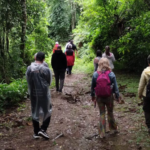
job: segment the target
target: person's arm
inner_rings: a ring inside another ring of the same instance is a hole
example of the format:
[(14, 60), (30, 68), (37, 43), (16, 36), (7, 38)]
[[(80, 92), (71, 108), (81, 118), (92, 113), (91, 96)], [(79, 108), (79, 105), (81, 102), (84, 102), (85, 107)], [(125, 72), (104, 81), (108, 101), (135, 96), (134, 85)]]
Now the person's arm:
[(144, 75), (144, 71), (141, 76), (139, 84), (138, 93), (139, 98), (142, 98), (144, 89), (146, 85), (146, 80)]
[(29, 69), (30, 70), (28, 66), (25, 76), (26, 74), (26, 78), (28, 85), (28, 93), (30, 96), (31, 90), (29, 80), (29, 71), (30, 73)]
[(75, 46), (75, 51), (78, 58), (78, 51), (76, 45)]
[(95, 92), (96, 82), (98, 75), (96, 71), (93, 75), (92, 79), (91, 88), (91, 97), (95, 97)]
[(65, 70), (67, 67), (67, 61), (65, 53), (64, 55), (64, 60)]
[(73, 52), (73, 63), (75, 60), (75, 52)]
[(113, 93), (115, 93), (116, 99), (119, 100), (119, 92), (118, 85), (116, 79), (116, 77), (114, 73), (111, 73), (109, 76), (111, 80), (111, 83), (113, 87)]
[(116, 61), (115, 57), (113, 53), (111, 53), (112, 55), (112, 60), (113, 62)]
[(52, 55), (51, 61), (51, 65), (53, 69), (54, 67), (54, 55)]
[(50, 87), (52, 80), (52, 74), (50, 69), (49, 68), (45, 70), (44, 68), (44, 70), (45, 78), (47, 82), (49, 85)]

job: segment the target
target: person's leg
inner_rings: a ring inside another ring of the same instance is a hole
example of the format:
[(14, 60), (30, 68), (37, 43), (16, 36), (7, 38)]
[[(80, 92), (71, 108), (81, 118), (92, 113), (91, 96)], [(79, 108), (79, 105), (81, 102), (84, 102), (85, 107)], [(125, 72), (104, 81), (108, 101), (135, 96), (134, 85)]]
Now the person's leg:
[(59, 91), (59, 71), (54, 70), (55, 76), (56, 87), (56, 91)]
[(39, 122), (32, 119), (34, 130), (34, 134), (37, 135), (38, 135), (39, 130), (40, 132)]
[[(38, 104), (36, 102), (36, 96), (32, 96), (32, 98), (30, 95), (31, 102), (31, 106), (32, 116), (32, 120), (34, 131), (34, 135), (33, 136), (35, 139), (38, 138), (38, 133), (40, 130), (39, 123), (39, 119), (38, 118), (39, 114), (40, 113), (36, 112), (36, 107), (39, 107), (37, 106)], [(35, 116), (36, 114), (36, 118)]]
[(100, 122), (100, 127), (98, 128), (100, 136), (103, 137), (105, 137), (106, 128), (106, 124), (105, 113), (105, 105), (101, 100), (101, 98), (97, 98), (97, 101), (100, 113), (100, 120), (99, 124)]
[(109, 96), (107, 103), (106, 101), (106, 105), (108, 113), (108, 118), (109, 128), (111, 132), (113, 129), (113, 131), (117, 130), (117, 125), (114, 118), (113, 111), (114, 106), (113, 95), (110, 97)]
[(69, 75), (71, 75), (72, 67), (73, 66), (68, 66), (68, 71)]
[(42, 125), (41, 128), (42, 130), (46, 131), (50, 123), (51, 117), (52, 116), (48, 117), (45, 121), (44, 120)]
[(65, 71), (63, 69), (60, 73), (60, 86), (59, 90), (61, 93), (64, 85), (65, 74)]
[(143, 107), (143, 108), (145, 116), (145, 122), (148, 128), (150, 134), (150, 99), (149, 99), (145, 97), (144, 96)]
[(73, 66), (70, 66), (70, 76), (72, 74), (72, 70)]

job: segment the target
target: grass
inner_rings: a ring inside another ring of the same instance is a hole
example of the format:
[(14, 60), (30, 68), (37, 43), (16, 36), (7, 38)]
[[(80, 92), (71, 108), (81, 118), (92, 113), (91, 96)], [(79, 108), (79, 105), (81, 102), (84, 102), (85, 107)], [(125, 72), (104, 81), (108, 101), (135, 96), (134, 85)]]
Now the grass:
[(127, 85), (126, 92), (133, 93), (137, 94), (138, 84), (139, 84), (140, 76), (138, 75), (131, 74), (127, 74), (124, 72), (122, 73), (116, 73), (116, 77), (117, 79), (118, 85)]
[(94, 70), (94, 66), (92, 61), (88, 62), (87, 63), (84, 59), (80, 59), (76, 57), (75, 64), (73, 68), (73, 73), (82, 73), (89, 74), (93, 74)]

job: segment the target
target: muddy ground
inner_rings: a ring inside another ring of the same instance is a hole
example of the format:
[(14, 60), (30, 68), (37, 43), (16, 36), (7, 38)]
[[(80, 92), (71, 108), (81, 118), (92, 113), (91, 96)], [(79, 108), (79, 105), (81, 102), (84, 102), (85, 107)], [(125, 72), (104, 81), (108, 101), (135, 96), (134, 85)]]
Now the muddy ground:
[[(49, 141), (42, 138), (38, 140), (33, 139), (33, 129), (31, 119), (31, 112), (30, 101), (28, 100), (21, 104), (17, 109), (13, 109), (0, 117), (0, 150), (142, 150), (150, 150), (150, 145), (149, 140), (150, 138), (147, 133), (144, 121), (143, 113), (139, 107), (132, 102), (135, 98), (130, 98), (122, 97), (126, 104), (119, 104), (115, 103), (115, 110), (114, 112), (115, 118), (118, 123), (120, 133), (116, 135), (110, 135), (108, 132), (106, 139), (102, 140), (94, 136), (94, 135), (98, 133), (97, 127), (98, 127), (99, 116), (99, 112), (98, 108), (94, 108), (93, 104), (90, 97), (90, 89), (91, 79), (88, 75), (82, 74), (75, 74), (66, 77), (64, 89), (63, 94), (59, 94), (52, 90), (52, 99), (53, 109), (51, 122), (47, 132), (50, 137)], [(61, 134), (64, 135), (59, 138), (55, 140), (54, 139)]]

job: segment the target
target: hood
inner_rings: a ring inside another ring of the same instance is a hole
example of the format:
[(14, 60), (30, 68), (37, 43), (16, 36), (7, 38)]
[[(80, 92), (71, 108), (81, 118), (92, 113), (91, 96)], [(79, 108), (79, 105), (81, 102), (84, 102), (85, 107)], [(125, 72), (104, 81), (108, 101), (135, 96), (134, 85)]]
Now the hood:
[(150, 76), (150, 66), (148, 67), (144, 70), (144, 73)]
[(62, 54), (62, 50), (57, 50), (56, 49), (55, 54), (59, 54), (57, 55)]
[(34, 62), (32, 63), (31, 64), (31, 71), (39, 71), (43, 64), (39, 64), (39, 63)]

